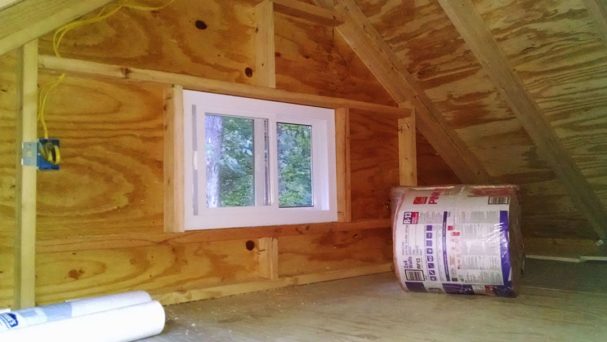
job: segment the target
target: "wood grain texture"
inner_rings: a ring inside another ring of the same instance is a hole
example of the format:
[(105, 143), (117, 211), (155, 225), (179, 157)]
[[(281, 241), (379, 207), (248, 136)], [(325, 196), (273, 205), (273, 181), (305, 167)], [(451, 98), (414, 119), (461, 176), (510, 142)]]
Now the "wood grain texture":
[(547, 162), (566, 188), (567, 192), (579, 211), (589, 222), (599, 239), (607, 239), (607, 212), (589, 183), (545, 117), (545, 114), (527, 90), (522, 80), (512, 67), (471, 0), (437, 0), (448, 16), (498, 90), (499, 94), (507, 103), (533, 141), (541, 156)]
[(392, 238), (390, 229), (352, 232), (343, 232), (283, 237), (278, 239), (279, 248), (278, 253), (278, 272), (281, 277), (342, 269), (346, 269), (388, 262), (392, 261)]
[(103, 294), (138, 289), (149, 291), (153, 295), (183, 291), (191, 289), (256, 279), (258, 264), (256, 258), (256, 250), (248, 251), (245, 246), (245, 240), (204, 243), (158, 244), (149, 246), (124, 248), (120, 247), (109, 249), (40, 253), (37, 263), (37, 303), (48, 303), (70, 298)]
[(277, 87), (281, 89), (331, 96), (344, 97), (364, 101), (394, 105), (395, 103), (356, 55), (332, 28), (276, 13), (275, 17), (276, 39), (276, 59)]
[(16, 158), (17, 136), (16, 120), (18, 108), (17, 72), (16, 54), (12, 52), (0, 57), (0, 104), (0, 234), (0, 307), (8, 307), (13, 305), (13, 295), (14, 265), (13, 250), (15, 238), (16, 220), (15, 206), (16, 202), (15, 192), (16, 186)]
[(0, 11), (0, 22), (2, 22), (0, 29), (0, 55), (19, 47), (49, 32), (66, 24), (75, 19), (109, 3), (112, 0), (95, 0), (89, 1), (67, 0), (24, 0), (15, 4)]
[[(162, 10), (149, 12), (123, 9), (105, 21), (90, 25), (74, 30), (66, 35), (60, 49), (62, 56), (87, 59), (94, 61), (187, 74), (243, 83), (253, 83), (253, 77), (245, 74), (246, 67), (255, 68), (254, 42), (255, 20), (252, 5), (255, 1), (233, 1), (207, 0), (205, 1), (176, 1)], [(52, 34), (41, 38), (41, 52), (51, 54)]]
[[(487, 1), (476, 1), (476, 7), (491, 30), (500, 47), (505, 53), (530, 93), (550, 122), (556, 133), (600, 198), (603, 206), (607, 205), (606, 180), (607, 163), (604, 146), (607, 141), (604, 134), (606, 121), (604, 113), (607, 108), (607, 49), (601, 37), (601, 33), (594, 24), (592, 16), (582, 0), (576, 1), (529, 1), (515, 2), (509, 1), (499, 4)], [(510, 13), (511, 22), (504, 22), (498, 18), (505, 13)]]
[[(499, 94), (479, 64), (435, 0), (422, 0), (413, 2), (356, 0), (358, 4), (380, 34), (419, 83), (427, 95), (444, 115), (449, 124), (486, 168), (490, 175), (502, 183), (515, 183), (521, 185), (523, 200), (523, 219), (531, 224), (522, 224), (526, 236), (544, 236), (548, 235), (586, 238), (593, 234), (590, 226), (578, 213), (564, 189), (544, 160), (539, 157), (534, 145)], [(504, 23), (503, 18), (510, 18), (513, 13), (506, 12), (494, 16), (496, 22)], [(524, 37), (528, 31), (516, 31), (516, 22), (508, 20), (514, 31)], [(560, 230), (553, 230), (553, 222), (559, 222)], [(558, 202), (558, 210), (549, 205)], [(540, 206), (542, 211), (535, 211)]]
[[(50, 135), (61, 138), (63, 164), (60, 172), (39, 173), (38, 217), (39, 221), (38, 233), (41, 239), (59, 238), (68, 235), (86, 235), (137, 232), (162, 231), (163, 222), (163, 88), (144, 84), (120, 83), (68, 75), (65, 80), (55, 91), (48, 101), (47, 120)], [(45, 84), (54, 79), (46, 75), (41, 75), (41, 82)]]
[(399, 185), (398, 138), (398, 123), (396, 119), (380, 118), (366, 112), (350, 110), (351, 172), (352, 220), (358, 220), (368, 218), (390, 218), (389, 201), (391, 188)]

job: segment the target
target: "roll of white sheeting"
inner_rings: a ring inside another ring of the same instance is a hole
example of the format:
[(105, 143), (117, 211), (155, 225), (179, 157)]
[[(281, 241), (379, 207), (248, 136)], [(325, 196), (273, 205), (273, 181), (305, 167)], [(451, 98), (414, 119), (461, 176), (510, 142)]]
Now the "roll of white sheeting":
[(145, 303), (152, 301), (151, 295), (144, 291), (133, 291), (129, 292), (96, 297), (91, 297), (72, 300), (62, 303), (24, 309), (12, 312), (0, 313), (0, 332), (7, 330), (17, 329), (52, 321), (81, 316), (94, 313)]
[(512, 185), (494, 186), (466, 185), (455, 185), (439, 187), (403, 187), (392, 189), (392, 200), (394, 209), (393, 222), (393, 234), (395, 271), (403, 288), (410, 291), (462, 294), (483, 294), (512, 297), (518, 294), (524, 259), (522, 237), (520, 230), (520, 212), (517, 197), (518, 188)]
[(157, 335), (164, 329), (165, 321), (165, 313), (161, 304), (155, 300), (146, 303), (104, 311), (76, 317), (53, 321), (24, 328), (10, 330), (0, 333), (0, 340), (4, 342), (57, 340), (63, 342), (80, 341), (95, 342), (131, 341)]

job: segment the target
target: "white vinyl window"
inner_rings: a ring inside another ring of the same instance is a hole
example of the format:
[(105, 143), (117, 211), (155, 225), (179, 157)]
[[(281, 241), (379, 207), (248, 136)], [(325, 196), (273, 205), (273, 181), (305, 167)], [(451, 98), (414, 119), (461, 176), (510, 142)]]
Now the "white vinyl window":
[(184, 95), (184, 142), (185, 150), (184, 184), (185, 230), (324, 222), (337, 221), (334, 110), (307, 106), (185, 90)]

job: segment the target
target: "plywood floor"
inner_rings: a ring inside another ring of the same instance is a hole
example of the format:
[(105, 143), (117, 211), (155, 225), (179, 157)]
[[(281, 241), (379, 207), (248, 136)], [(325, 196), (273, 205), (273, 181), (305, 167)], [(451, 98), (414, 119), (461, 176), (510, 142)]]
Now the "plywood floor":
[(523, 295), (515, 299), (474, 296), (453, 296), (403, 292), (392, 274), (382, 274), (237, 296), (170, 306), (166, 307), (168, 322), (164, 333), (147, 341), (331, 341), (607, 341), (607, 264), (571, 264), (541, 261), (528, 261)]

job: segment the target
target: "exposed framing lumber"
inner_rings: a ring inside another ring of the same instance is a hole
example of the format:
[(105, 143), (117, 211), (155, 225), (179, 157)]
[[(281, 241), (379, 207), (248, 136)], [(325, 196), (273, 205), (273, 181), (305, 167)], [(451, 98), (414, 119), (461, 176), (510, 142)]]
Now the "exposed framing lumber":
[(23, 0), (15, 4), (0, 11), (0, 55), (1, 55), (72, 21), (75, 19), (111, 2), (113, 0), (89, 0), (85, 1), (77, 0)]
[(338, 222), (351, 222), (351, 181), (350, 158), (350, 145), (349, 108), (337, 108), (335, 113), (336, 157), (337, 204)]
[(296, 17), (327, 26), (336, 26), (342, 23), (341, 19), (339, 19), (336, 13), (331, 9), (319, 7), (303, 2), (300, 0), (274, 0), (274, 8), (277, 13)]
[(164, 129), (164, 204), (164, 228), (165, 232), (184, 232), (184, 209), (183, 205), (184, 191), (184, 161), (182, 157), (184, 154), (183, 147), (183, 143), (178, 143), (183, 133), (184, 118), (183, 111), (183, 88), (179, 85), (173, 85), (166, 90), (165, 96), (164, 117), (165, 122)]
[(607, 4), (606, 0), (584, 0), (585, 5), (597, 28), (602, 38), (604, 43), (607, 44)]
[[(477, 158), (466, 146), (456, 133), (450, 128), (440, 112), (426, 95), (415, 79), (405, 68), (380, 35), (371, 25), (366, 17), (354, 2), (350, 0), (342, 0), (335, 6), (335, 10), (344, 23), (337, 27), (338, 31), (396, 102), (400, 103), (404, 106), (409, 101), (417, 110), (417, 127), (420, 131), (424, 135), (462, 182), (475, 184), (491, 182), (490, 176)], [(324, 2), (316, 0), (319, 4)]]
[(255, 59), (256, 63), (255, 74), (256, 83), (261, 86), (276, 88), (275, 57), (275, 41), (274, 18), (274, 4), (272, 0), (264, 0), (255, 7), (256, 22), (255, 45)]
[(16, 168), (17, 172), (16, 187), (16, 240), (14, 246), (14, 259), (15, 263), (14, 270), (14, 308), (21, 308), (35, 306), (35, 265), (36, 243), (36, 215), (37, 167), (33, 165), (23, 165), (24, 143), (35, 143), (37, 139), (37, 114), (38, 92), (37, 88), (38, 76), (38, 40), (33, 40), (18, 50), (18, 87), (20, 114), (17, 120), (17, 161)]
[(85, 61), (81, 60), (41, 55), (39, 64), (42, 69), (108, 78), (113, 78), (126, 80), (152, 82), (167, 85), (178, 84), (187, 89), (269, 100), (331, 108), (349, 107), (355, 109), (366, 110), (378, 115), (390, 115), (396, 117), (406, 117), (410, 115), (410, 109), (390, 106), (354, 100), (309, 94), (298, 93), (266, 87), (221, 81), (180, 74), (106, 64)]
[(198, 300), (217, 298), (222, 297), (246, 293), (273, 289), (296, 285), (301, 285), (320, 282), (347, 278), (373, 274), (390, 272), (393, 267), (393, 263), (386, 263), (382, 264), (372, 265), (348, 269), (330, 271), (286, 277), (273, 280), (265, 280), (223, 285), (206, 288), (160, 294), (155, 294), (154, 298), (158, 300), (165, 305), (174, 304)]
[(402, 118), (398, 120), (399, 156), (399, 182), (401, 186), (417, 186), (417, 162), (416, 137), (415, 116), (414, 114), (407, 118)]
[(248, 227), (228, 229), (199, 230), (182, 233), (169, 234), (160, 232), (154, 233), (127, 233), (103, 235), (71, 236), (59, 239), (39, 240), (37, 246), (39, 253), (49, 253), (70, 251), (95, 250), (102, 250), (120, 248), (130, 248), (156, 245), (160, 243), (173, 244), (191, 243), (251, 239), (257, 239), (267, 237), (277, 238), (287, 236), (327, 233), (345, 231), (384, 229), (390, 229), (393, 222), (389, 219), (374, 219), (352, 222), (339, 222), (291, 225), (258, 227)]
[(278, 270), (278, 239), (273, 237), (266, 237), (258, 239), (257, 246), (258, 255), (259, 271), (259, 275), (263, 278), (274, 280), (279, 279)]
[(581, 172), (573, 159), (564, 147), (540, 108), (526, 89), (522, 80), (513, 70), (507, 58), (494, 39), (492, 34), (473, 4), (470, 0), (438, 0), (441, 6), (478, 60), (498, 90), (500, 94), (515, 114), (537, 147), (541, 157), (545, 159), (563, 183), (569, 195), (579, 210), (588, 220), (600, 239), (606, 239), (607, 213), (591, 186)]

